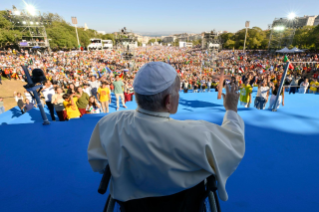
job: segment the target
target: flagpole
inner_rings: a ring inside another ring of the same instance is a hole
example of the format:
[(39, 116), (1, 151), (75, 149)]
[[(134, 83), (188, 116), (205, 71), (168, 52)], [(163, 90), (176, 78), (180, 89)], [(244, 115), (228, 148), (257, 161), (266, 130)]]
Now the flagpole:
[[(286, 67), (281, 79), (281, 82), (278, 89), (275, 102), (273, 107), (272, 110), (274, 112), (278, 111), (277, 110), (277, 103), (278, 103), (281, 92), (282, 88), (283, 90), (283, 85), (285, 81), (290, 62), (289, 61), (286, 63)], [(283, 92), (285, 92), (284, 90)]]

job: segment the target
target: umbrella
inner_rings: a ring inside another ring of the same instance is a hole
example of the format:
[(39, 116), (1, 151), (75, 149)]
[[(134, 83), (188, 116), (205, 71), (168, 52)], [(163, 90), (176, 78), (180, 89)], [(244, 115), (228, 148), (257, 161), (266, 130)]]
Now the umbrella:
[(42, 47), (36, 46), (34, 46), (33, 49), (38, 49)]

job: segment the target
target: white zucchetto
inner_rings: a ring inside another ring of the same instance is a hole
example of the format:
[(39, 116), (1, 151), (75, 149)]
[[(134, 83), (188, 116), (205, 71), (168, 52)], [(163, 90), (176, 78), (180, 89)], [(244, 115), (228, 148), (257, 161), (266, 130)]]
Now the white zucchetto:
[(177, 74), (176, 70), (170, 65), (166, 63), (162, 62), (151, 62), (146, 64), (138, 71), (134, 80), (133, 86), (135, 92), (141, 95), (154, 95), (160, 93), (170, 87), (175, 81)]

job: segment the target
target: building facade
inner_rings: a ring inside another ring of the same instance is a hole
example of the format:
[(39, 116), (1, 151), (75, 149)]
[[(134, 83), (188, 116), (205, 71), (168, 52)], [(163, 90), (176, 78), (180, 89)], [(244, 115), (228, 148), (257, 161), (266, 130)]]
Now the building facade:
[(166, 36), (162, 38), (162, 42), (165, 43), (171, 43), (175, 41), (176, 39), (176, 37), (174, 36)]
[(278, 26), (288, 28), (301, 28), (305, 26), (315, 26), (319, 24), (319, 20), (318, 15), (314, 16), (309, 16), (297, 17), (293, 20), (290, 20), (286, 18), (282, 18), (276, 19), (273, 21), (272, 26), (273, 28)]

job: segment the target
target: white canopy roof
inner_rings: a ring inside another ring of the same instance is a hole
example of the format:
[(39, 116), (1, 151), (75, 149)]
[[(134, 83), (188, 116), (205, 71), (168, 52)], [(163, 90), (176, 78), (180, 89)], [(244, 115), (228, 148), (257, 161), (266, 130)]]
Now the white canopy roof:
[(296, 47), (294, 47), (294, 48), (290, 50), (286, 47), (282, 49), (275, 52), (280, 53), (297, 53), (304, 52), (304, 51), (299, 49)]
[(304, 52), (304, 51), (299, 49), (296, 47), (292, 48), (294, 49), (289, 50), (289, 53), (295, 53)]
[(275, 52), (282, 53), (289, 53), (290, 50), (286, 47), (280, 50), (278, 50)]

